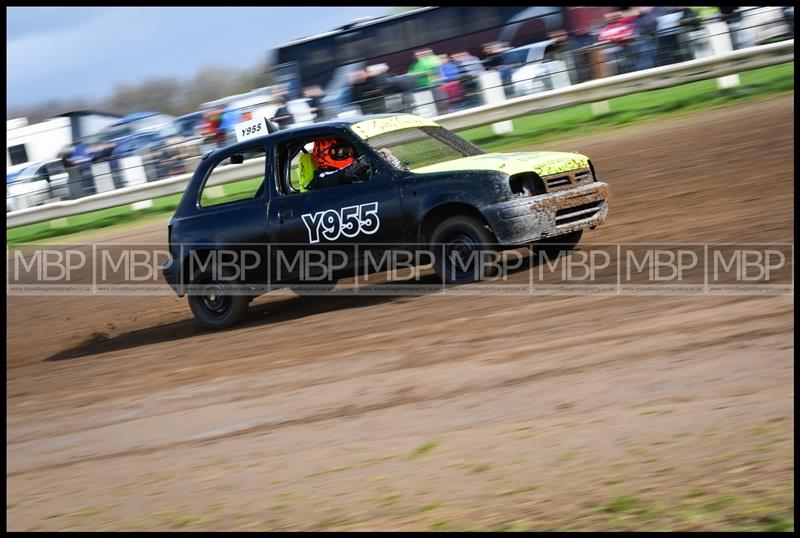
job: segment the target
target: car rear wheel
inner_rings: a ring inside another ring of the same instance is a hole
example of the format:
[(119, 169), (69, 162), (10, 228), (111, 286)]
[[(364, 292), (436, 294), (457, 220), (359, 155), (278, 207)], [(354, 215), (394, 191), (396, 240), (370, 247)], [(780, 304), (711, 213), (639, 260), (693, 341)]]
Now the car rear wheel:
[(493, 257), (492, 253), (495, 242), (493, 235), (483, 222), (473, 217), (460, 215), (448, 218), (439, 224), (431, 235), (430, 247), (434, 257), (434, 267), (438, 276), (447, 283), (461, 284), (481, 280), (487, 275), (488, 263)]
[(237, 323), (247, 311), (250, 300), (249, 295), (234, 294), (231, 283), (219, 280), (215, 280), (208, 274), (204, 274), (194, 281), (195, 288), (188, 296), (188, 302), (191, 310), (196, 319), (206, 328), (216, 330), (229, 327)]

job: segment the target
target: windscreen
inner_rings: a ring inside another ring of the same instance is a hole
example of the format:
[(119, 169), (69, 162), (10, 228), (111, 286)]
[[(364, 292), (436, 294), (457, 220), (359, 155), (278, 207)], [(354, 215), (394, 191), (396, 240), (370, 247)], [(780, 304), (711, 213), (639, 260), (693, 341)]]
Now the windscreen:
[(411, 170), (447, 161), (485, 153), (484, 151), (448, 130), (442, 127), (417, 127), (398, 130), (374, 136), (365, 141), (375, 150), (388, 149), (403, 164), (404, 168)]

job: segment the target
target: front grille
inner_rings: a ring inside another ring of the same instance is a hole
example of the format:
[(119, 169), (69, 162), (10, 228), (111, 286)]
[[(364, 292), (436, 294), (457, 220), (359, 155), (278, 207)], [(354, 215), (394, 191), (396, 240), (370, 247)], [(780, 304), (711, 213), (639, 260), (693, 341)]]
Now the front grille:
[(567, 208), (561, 209), (556, 212), (556, 225), (558, 226), (577, 221), (593, 217), (602, 210), (603, 200), (596, 201)]
[(577, 185), (582, 185), (587, 183), (591, 183), (594, 179), (591, 170), (585, 170), (581, 171), (577, 171), (574, 175), (574, 183)]
[(569, 189), (575, 186), (591, 183), (594, 179), (591, 170), (587, 168), (543, 177), (542, 179), (547, 192), (552, 192)]

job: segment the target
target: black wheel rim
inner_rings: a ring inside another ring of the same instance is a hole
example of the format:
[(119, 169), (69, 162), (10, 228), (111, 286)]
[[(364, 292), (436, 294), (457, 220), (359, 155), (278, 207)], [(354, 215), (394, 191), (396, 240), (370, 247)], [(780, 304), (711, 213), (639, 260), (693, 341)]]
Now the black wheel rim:
[(224, 317), (230, 308), (231, 304), (231, 298), (225, 285), (217, 282), (214, 282), (203, 285), (200, 301), (200, 305), (206, 315), (212, 318), (220, 318)]
[(456, 232), (447, 237), (444, 247), (444, 267), (447, 275), (450, 279), (458, 281), (465, 280), (471, 280), (478, 277), (475, 264), (479, 261), (477, 256), (473, 253), (479, 250), (479, 245), (473, 236), (465, 232)]

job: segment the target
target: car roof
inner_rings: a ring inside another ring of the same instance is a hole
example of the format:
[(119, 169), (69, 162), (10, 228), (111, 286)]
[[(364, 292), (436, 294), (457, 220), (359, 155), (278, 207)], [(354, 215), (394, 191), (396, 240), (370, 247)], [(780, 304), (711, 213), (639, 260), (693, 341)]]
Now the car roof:
[(290, 133), (301, 136), (305, 133), (315, 132), (321, 128), (330, 127), (328, 128), (348, 129), (354, 124), (371, 119), (386, 118), (401, 115), (394, 113), (383, 113), (385, 114), (361, 115), (355, 115), (329, 120), (307, 125), (282, 129), (264, 136), (252, 138), (215, 150), (206, 154), (203, 158), (225, 151), (240, 149), (246, 149), (250, 147), (254, 144), (264, 140), (274, 135), (281, 135), (284, 133)]

